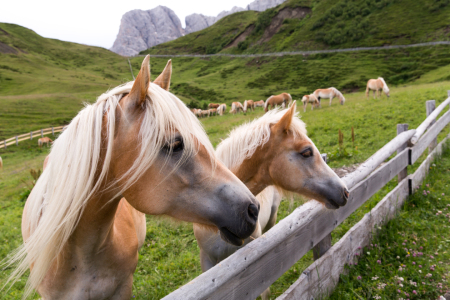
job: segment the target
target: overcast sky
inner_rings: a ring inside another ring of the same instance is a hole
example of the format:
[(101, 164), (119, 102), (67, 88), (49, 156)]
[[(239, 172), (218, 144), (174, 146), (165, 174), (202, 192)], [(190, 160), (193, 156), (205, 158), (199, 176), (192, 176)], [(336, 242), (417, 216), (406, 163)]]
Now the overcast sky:
[(155, 0), (151, 1), (135, 0), (113, 1), (81, 0), (68, 1), (64, 0), (2, 0), (0, 6), (0, 22), (14, 23), (32, 29), (41, 36), (79, 43), (110, 48), (114, 41), (118, 32), (122, 15), (127, 12), (134, 9), (148, 10), (160, 5), (166, 6), (173, 10), (180, 19), (183, 27), (185, 26), (185, 16), (195, 13), (200, 13), (206, 15), (215, 16), (223, 10), (229, 10), (234, 6), (244, 7), (254, 0), (229, 0), (225, 1), (209, 0)]

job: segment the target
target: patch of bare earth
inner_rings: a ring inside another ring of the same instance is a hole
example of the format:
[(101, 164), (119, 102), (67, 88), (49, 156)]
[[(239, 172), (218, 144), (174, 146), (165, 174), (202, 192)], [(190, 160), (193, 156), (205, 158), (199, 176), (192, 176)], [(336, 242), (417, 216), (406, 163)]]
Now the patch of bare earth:
[(273, 17), (270, 25), (265, 31), (262, 38), (258, 43), (263, 43), (269, 41), (280, 29), (285, 19), (302, 19), (311, 12), (311, 8), (302, 7), (298, 7), (294, 8), (286, 7), (281, 10)]
[(338, 168), (332, 168), (333, 171), (341, 178), (354, 171), (361, 165), (359, 164), (355, 164), (350, 166), (345, 166)]
[(224, 48), (226, 49), (237, 46), (239, 42), (243, 41), (250, 35), (253, 30), (255, 26), (254, 25), (250, 25), (229, 44)]
[(16, 54), (19, 52), (14, 48), (1, 42), (0, 43), (0, 53), (5, 54)]

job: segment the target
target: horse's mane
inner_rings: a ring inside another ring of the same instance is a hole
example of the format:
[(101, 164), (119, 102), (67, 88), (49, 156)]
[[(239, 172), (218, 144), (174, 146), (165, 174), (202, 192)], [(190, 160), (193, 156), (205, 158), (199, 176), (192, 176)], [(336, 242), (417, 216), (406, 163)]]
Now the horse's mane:
[[(101, 95), (94, 104), (85, 106), (71, 122), (60, 136), (53, 144), (50, 155), (51, 160), (34, 187), (27, 201), (25, 228), (30, 230), (31, 234), (26, 243), (20, 247), (3, 262), (3, 268), (17, 263), (17, 267), (12, 273), (6, 284), (17, 281), (33, 264), (24, 292), (24, 299), (40, 284), (76, 227), (89, 199), (100, 190), (100, 186), (108, 171), (111, 160), (115, 131), (116, 109), (120, 109), (119, 102), (132, 88), (134, 82), (129, 82)], [(140, 142), (140, 150), (137, 159), (130, 163), (131, 167), (123, 176), (126, 180), (116, 197), (138, 180), (157, 158), (160, 148), (178, 131), (183, 138), (185, 148), (181, 163), (197, 151), (200, 144), (206, 148), (214, 165), (215, 159), (214, 150), (199, 121), (176, 96), (151, 83), (147, 93), (148, 97), (142, 108), (144, 112), (138, 138)], [(102, 122), (106, 118), (106, 130), (102, 133)], [(100, 151), (105, 151), (104, 160), (100, 160)], [(102, 172), (95, 172), (98, 168)]]
[(345, 102), (345, 98), (341, 92), (337, 89), (333, 87), (331, 87), (331, 88), (342, 102)]
[(385, 78), (379, 77), (377, 78), (383, 82), (383, 91), (386, 93), (390, 92), (389, 91), (389, 89), (384, 79)]
[[(268, 142), (270, 135), (270, 129), (271, 125), (276, 124), (282, 117), (288, 109), (282, 110), (278, 108), (268, 112), (261, 117), (250, 122), (237, 127), (230, 132), (227, 138), (220, 143), (217, 147), (216, 152), (217, 157), (233, 172), (240, 166), (245, 159), (251, 157), (259, 146), (261, 146)], [(307, 134), (306, 127), (303, 121), (298, 118), (298, 113), (296, 113), (292, 120), (290, 129), (296, 137)]]
[(271, 96), (268, 98), (267, 99), (265, 102), (264, 109), (268, 109), (267, 108), (269, 101), (273, 96), (274, 95)]

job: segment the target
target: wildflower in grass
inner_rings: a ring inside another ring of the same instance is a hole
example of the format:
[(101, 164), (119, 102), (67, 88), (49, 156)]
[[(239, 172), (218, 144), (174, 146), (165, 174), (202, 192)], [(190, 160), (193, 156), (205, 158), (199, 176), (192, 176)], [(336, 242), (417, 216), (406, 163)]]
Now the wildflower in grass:
[(426, 196), (427, 194), (427, 193), (424, 189), (423, 191), (423, 195)]
[(445, 193), (442, 193), (442, 196), (445, 196)]
[(400, 259), (400, 256), (395, 257), (398, 259)]
[(376, 276), (371, 278), (373, 279), (371, 280), (375, 280), (380, 279), (378, 278), (380, 277)]
[(432, 277), (432, 275), (433, 274), (429, 273), (424, 276), (427, 278)]
[(376, 300), (381, 299), (381, 296), (377, 295), (376, 295), (375, 294), (374, 299), (378, 299)]
[(357, 280), (361, 280), (362, 278), (363, 277), (359, 276), (358, 275)]
[(380, 264), (381, 264), (381, 260), (377, 260), (377, 263)]
[(413, 294), (417, 295), (415, 294), (417, 294), (416, 290), (413, 290)]
[(415, 241), (411, 242), (415, 245), (416, 245), (416, 242)]
[(434, 259), (434, 256), (432, 255), (429, 256), (431, 257), (429, 258)]
[(415, 263), (417, 262), (412, 262), (413, 265), (417, 264)]

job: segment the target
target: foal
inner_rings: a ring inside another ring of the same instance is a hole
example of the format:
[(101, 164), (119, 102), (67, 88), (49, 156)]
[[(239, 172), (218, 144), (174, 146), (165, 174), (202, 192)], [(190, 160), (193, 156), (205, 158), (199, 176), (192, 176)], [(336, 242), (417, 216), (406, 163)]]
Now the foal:
[[(230, 133), (228, 138), (222, 141), (216, 149), (216, 154), (222, 161), (250, 190), (257, 198), (261, 204), (257, 227), (251, 238), (257, 238), (274, 226), (276, 222), (278, 207), (281, 200), (280, 192), (287, 191), (297, 193), (324, 203), (327, 208), (336, 209), (346, 204), (349, 194), (345, 185), (341, 180), (322, 159), (318, 150), (306, 134), (305, 124), (295, 115), (295, 102), (290, 108), (282, 111), (276, 109), (269, 112), (260, 118), (236, 128)], [(240, 248), (223, 242), (217, 232), (194, 222), (194, 232), (200, 248), (200, 259), (203, 273), (211, 268)], [(268, 290), (263, 295), (263, 300), (268, 298)], [(249, 243), (251, 239), (245, 239), (245, 244)]]
[(320, 102), (315, 95), (316, 94), (310, 94), (312, 95), (307, 95), (303, 96), (302, 100), (301, 100), (303, 104), (304, 112), (306, 112), (306, 107), (308, 103), (311, 103), (311, 110), (313, 110), (314, 106), (319, 107), (321, 107)]

